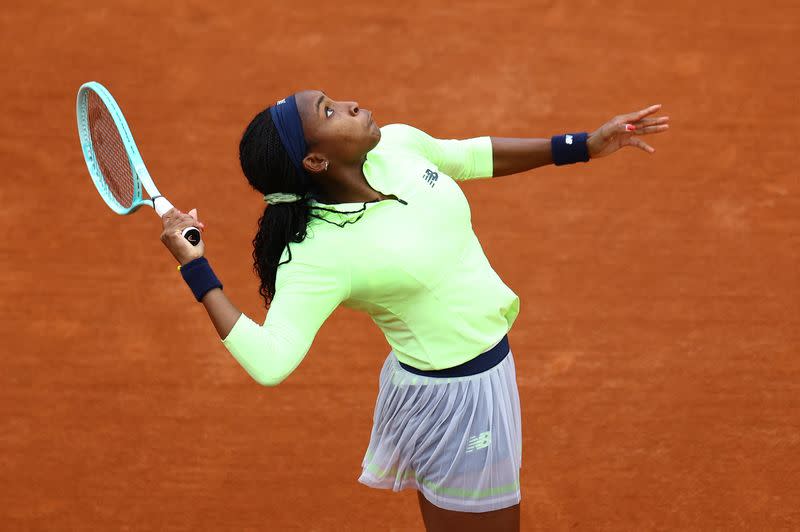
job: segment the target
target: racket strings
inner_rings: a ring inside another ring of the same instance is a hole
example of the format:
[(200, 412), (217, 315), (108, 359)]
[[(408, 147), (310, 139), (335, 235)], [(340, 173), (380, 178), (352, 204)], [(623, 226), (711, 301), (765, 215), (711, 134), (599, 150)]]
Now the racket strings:
[(88, 97), (88, 123), (97, 164), (108, 189), (119, 204), (123, 207), (128, 208), (132, 206), (135, 196), (135, 178), (121, 137), (114, 121), (107, 107), (95, 92), (89, 90)]

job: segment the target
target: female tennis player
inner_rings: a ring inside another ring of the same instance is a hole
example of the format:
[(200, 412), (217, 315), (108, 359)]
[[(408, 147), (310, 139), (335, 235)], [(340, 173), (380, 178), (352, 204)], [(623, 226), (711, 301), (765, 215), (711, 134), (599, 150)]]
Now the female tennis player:
[(507, 336), (519, 312), (519, 299), (493, 271), (472, 229), (469, 205), (455, 180), (504, 176), (555, 163), (560, 165), (600, 158), (629, 145), (652, 153), (654, 149), (640, 137), (668, 130), (668, 117), (653, 117), (660, 105), (616, 117), (592, 133), (576, 133), (541, 139), (482, 137), (463, 140), (439, 140), (409, 125), (393, 124), (378, 128), (370, 112), (352, 102), (334, 100), (321, 91), (298, 92), (255, 115), (240, 141), (240, 161), (244, 175), (267, 203), (253, 242), (254, 266), (268, 311), (262, 326), (241, 313), (228, 299), (204, 255), (205, 245), (192, 246), (180, 234), (189, 226), (203, 227), (194, 209), (185, 214), (174, 209), (163, 217), (162, 241), (180, 264), (179, 268), (196, 299), (204, 305), (225, 347), (257, 382), (270, 387), (283, 381), (305, 357), (320, 326), (339, 304), (367, 312), (392, 346), (381, 371), (373, 426), (359, 481), (375, 488), (417, 489), (423, 520), (428, 531), (519, 530), (521, 423), (514, 362)]

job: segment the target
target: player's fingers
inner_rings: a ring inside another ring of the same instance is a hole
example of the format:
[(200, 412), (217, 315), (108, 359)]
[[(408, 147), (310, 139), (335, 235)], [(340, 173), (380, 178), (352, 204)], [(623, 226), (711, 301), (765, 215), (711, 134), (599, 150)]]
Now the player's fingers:
[(633, 146), (637, 147), (648, 153), (654, 153), (655, 149), (651, 146), (642, 140), (633, 136), (628, 143)]
[(656, 125), (660, 125), (669, 123), (669, 116), (661, 116), (663, 117), (651, 118), (644, 118), (634, 123), (637, 128)]
[(198, 220), (197, 210), (198, 209), (194, 208), (189, 211), (188, 215), (192, 217), (195, 221), (195, 227), (196, 227), (202, 230), (204, 228), (204, 224)]
[(171, 220), (177, 216), (179, 215), (179, 211), (175, 208), (174, 207), (169, 210), (162, 216), (162, 220), (163, 220), (165, 225)]
[(179, 231), (186, 227), (197, 227), (198, 222), (189, 215), (180, 213), (174, 215), (168, 219), (166, 217), (162, 218), (165, 232), (172, 233)]
[(186, 216), (188, 215), (183, 214), (176, 210), (172, 210), (167, 212), (162, 218), (165, 227), (173, 227), (190, 217)]
[(173, 226), (170, 229), (175, 232), (180, 232), (184, 229), (191, 227), (193, 227), (203, 230), (202, 224), (192, 217), (186, 215)]
[(642, 110), (624, 115), (622, 115), (623, 120), (627, 122), (635, 122), (658, 111), (662, 107), (661, 104), (656, 104), (643, 109)]
[(634, 132), (634, 134), (639, 135), (643, 135), (659, 133), (663, 132), (669, 129), (669, 124), (659, 125), (649, 126), (641, 128), (637, 128)]
[(162, 223), (164, 230), (169, 231), (173, 226), (181, 221), (183, 214), (177, 209), (173, 208), (166, 212), (162, 218)]

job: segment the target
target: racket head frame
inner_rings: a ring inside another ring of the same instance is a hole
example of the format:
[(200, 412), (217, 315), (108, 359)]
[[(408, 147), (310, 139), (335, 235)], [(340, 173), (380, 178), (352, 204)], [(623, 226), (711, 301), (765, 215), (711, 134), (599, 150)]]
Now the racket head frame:
[[(158, 209), (162, 205), (154, 206), (154, 199), (163, 198), (160, 194), (144, 164), (143, 160), (134, 141), (129, 127), (120, 108), (109, 91), (101, 84), (91, 80), (81, 86), (77, 94), (76, 109), (79, 135), (84, 158), (93, 181), (102, 198), (113, 211), (121, 215), (131, 214), (143, 205)], [(119, 132), (130, 165), (133, 178), (134, 191), (132, 205), (128, 207), (121, 205), (112, 194), (106, 182), (98, 165), (89, 128), (88, 115), (88, 99), (90, 91), (95, 93), (106, 107)], [(142, 187), (146, 192), (152, 199), (143, 199), (142, 194)]]

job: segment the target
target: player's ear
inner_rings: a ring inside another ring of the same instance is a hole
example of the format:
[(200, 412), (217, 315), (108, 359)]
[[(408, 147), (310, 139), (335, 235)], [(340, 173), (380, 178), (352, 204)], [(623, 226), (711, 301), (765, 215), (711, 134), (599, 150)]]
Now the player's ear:
[(327, 159), (319, 154), (313, 152), (306, 155), (302, 162), (306, 171), (313, 174), (318, 174), (323, 172), (327, 169), (329, 164)]

